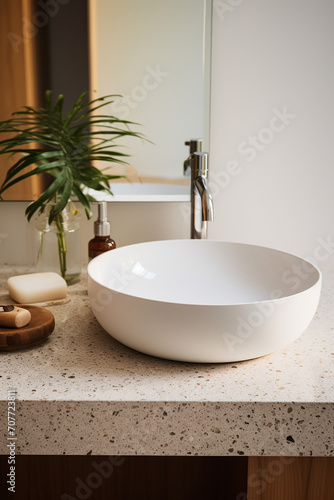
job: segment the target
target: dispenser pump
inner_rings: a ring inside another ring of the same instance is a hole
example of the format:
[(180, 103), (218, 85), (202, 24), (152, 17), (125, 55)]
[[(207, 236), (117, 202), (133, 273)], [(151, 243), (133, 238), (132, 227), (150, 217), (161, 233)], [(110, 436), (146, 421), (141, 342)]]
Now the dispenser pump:
[(98, 203), (98, 217), (96, 221), (94, 223), (94, 232), (95, 236), (110, 236), (110, 224), (108, 220), (107, 219), (107, 205), (105, 201)]
[(110, 236), (110, 224), (107, 218), (107, 202), (98, 202), (98, 215), (97, 219), (94, 223), (94, 231), (95, 237), (89, 241), (88, 248), (89, 260), (105, 252), (116, 248), (116, 244), (114, 240)]

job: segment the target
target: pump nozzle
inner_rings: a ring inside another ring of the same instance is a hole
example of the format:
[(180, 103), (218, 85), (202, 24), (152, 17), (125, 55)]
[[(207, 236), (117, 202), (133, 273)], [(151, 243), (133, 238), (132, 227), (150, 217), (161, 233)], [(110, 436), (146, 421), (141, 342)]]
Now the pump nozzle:
[(110, 234), (110, 224), (107, 219), (107, 203), (104, 201), (100, 202), (98, 202), (98, 217), (96, 221), (94, 223), (94, 232), (96, 236), (109, 236)]

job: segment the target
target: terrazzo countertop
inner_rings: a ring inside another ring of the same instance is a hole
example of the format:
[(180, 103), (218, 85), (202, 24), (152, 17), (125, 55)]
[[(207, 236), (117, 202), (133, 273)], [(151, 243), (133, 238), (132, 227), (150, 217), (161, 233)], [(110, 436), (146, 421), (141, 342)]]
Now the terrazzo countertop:
[[(258, 359), (238, 363), (220, 364), (195, 364), (167, 361), (138, 353), (120, 344), (105, 332), (95, 320), (88, 302), (85, 273), (80, 283), (68, 287), (70, 300), (67, 304), (48, 307), (55, 316), (56, 329), (43, 344), (25, 350), (0, 353), (0, 388), (1, 454), (8, 455), (8, 411), (7, 390), (14, 387), (17, 391), (16, 414), (17, 453), (24, 454), (163, 455), (334, 456), (333, 320), (334, 302), (334, 270), (324, 273), (321, 301), (316, 315), (308, 329), (300, 338), (285, 349)], [(0, 303), (11, 303), (7, 293), (6, 280), (9, 276), (29, 272), (25, 269), (3, 266), (0, 282)]]

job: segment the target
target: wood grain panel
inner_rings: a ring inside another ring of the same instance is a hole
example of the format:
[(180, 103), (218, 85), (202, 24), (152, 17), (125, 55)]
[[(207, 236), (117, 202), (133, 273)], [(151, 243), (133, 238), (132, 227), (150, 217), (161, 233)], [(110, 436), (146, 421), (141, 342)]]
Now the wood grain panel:
[[(38, 7), (36, 0), (1, 0), (0, 5), (0, 62), (2, 70), (0, 81), (0, 94), (1, 98), (0, 113), (0, 122), (9, 119), (12, 113), (20, 109), (25, 105), (36, 106), (40, 105), (42, 96), (41, 87), (41, 60), (39, 56), (39, 44), (40, 30), (35, 27), (33, 21), (33, 16)], [(43, 191), (44, 181), (41, 177), (32, 177), (11, 188), (4, 194), (3, 198), (9, 200), (29, 200), (34, 199)], [(2, 183), (8, 168), (15, 162), (1, 154), (0, 159), (0, 186)], [(1, 133), (1, 139), (6, 137)]]
[(247, 500), (330, 500), (334, 498), (334, 457), (325, 458), (321, 457), (249, 457), (248, 466), (248, 493)]

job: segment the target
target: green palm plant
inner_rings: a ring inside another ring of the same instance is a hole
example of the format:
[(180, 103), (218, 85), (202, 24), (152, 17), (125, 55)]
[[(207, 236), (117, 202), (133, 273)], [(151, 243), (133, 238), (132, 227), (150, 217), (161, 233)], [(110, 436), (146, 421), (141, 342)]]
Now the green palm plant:
[(49, 174), (52, 180), (43, 193), (26, 208), (26, 215), (29, 221), (35, 213), (42, 214), (48, 204), (53, 203), (48, 218), (49, 225), (54, 221), (57, 227), (57, 234), (61, 273), (65, 278), (66, 270), (66, 247), (63, 227), (62, 212), (71, 198), (77, 199), (83, 206), (88, 219), (92, 216), (91, 203), (95, 199), (85, 193), (86, 187), (112, 194), (109, 185), (111, 181), (124, 176), (108, 174), (93, 165), (101, 161), (128, 165), (126, 158), (128, 154), (115, 149), (117, 140), (123, 137), (128, 136), (144, 139), (143, 135), (130, 129), (134, 123), (106, 114), (101, 114), (101, 109), (111, 104), (115, 95), (109, 95), (88, 101), (89, 91), (82, 93), (69, 111), (63, 112), (64, 95), (60, 95), (53, 106), (52, 101), (52, 91), (47, 91), (45, 95), (45, 106), (37, 109), (27, 106), (13, 114), (11, 118), (0, 123), (0, 133), (10, 134), (0, 141), (0, 154), (15, 155), (15, 163), (8, 170), (4, 181), (0, 188), (0, 198), (7, 189), (21, 181), (34, 175)]

